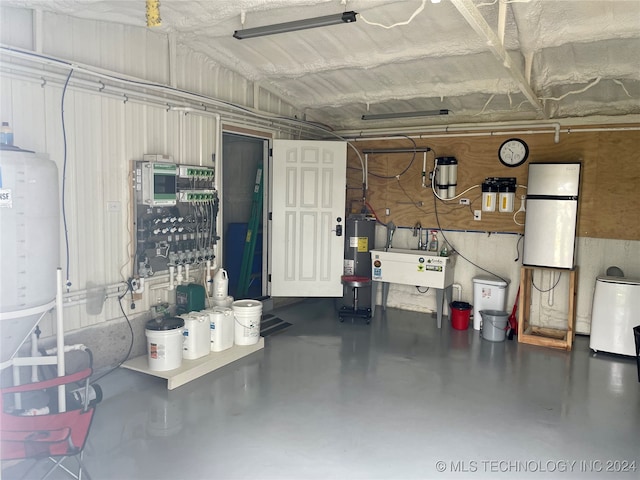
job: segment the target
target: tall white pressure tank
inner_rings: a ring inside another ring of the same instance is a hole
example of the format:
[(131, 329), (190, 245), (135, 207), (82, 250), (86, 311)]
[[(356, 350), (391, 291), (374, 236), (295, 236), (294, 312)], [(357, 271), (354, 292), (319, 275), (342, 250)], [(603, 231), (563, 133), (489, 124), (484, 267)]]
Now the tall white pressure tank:
[(42, 314), (51, 308), (56, 296), (56, 270), (59, 266), (59, 213), (58, 172), (56, 164), (46, 155), (23, 151), (0, 150), (0, 327), (2, 340), (1, 361), (5, 361), (13, 356)]

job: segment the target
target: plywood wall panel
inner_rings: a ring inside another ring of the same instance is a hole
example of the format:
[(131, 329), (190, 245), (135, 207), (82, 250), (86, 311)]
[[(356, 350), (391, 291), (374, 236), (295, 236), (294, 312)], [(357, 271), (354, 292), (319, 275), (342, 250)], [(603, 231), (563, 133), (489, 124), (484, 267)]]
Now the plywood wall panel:
[[(579, 236), (636, 240), (640, 239), (640, 223), (634, 207), (640, 203), (640, 136), (636, 131), (582, 132), (576, 127), (570, 134), (562, 133), (559, 143), (555, 143), (553, 134), (547, 133), (520, 135), (530, 147), (529, 161), (523, 165), (515, 168), (504, 167), (498, 160), (497, 152), (502, 142), (513, 135), (502, 135), (415, 139), (417, 147), (430, 147), (434, 151), (428, 153), (428, 171), (432, 171), (435, 156), (454, 156), (458, 161), (458, 178), (457, 193), (476, 186), (465, 195), (472, 203), (470, 207), (459, 206), (458, 200), (447, 202), (438, 200), (436, 219), (433, 193), (421, 187), (422, 153), (418, 153), (407, 173), (401, 174), (411, 160), (412, 153), (369, 155), (369, 180), (370, 188), (367, 199), (383, 222), (391, 220), (398, 226), (412, 227), (418, 221), (425, 227), (468, 231), (507, 232), (522, 233), (524, 228), (513, 221), (513, 213), (482, 212), (482, 221), (473, 221), (473, 209), (481, 209), (481, 191), (478, 187), (486, 177), (516, 177), (518, 185), (526, 185), (528, 176), (528, 164), (538, 162), (581, 162), (583, 166), (578, 232)], [(357, 149), (410, 148), (414, 145), (410, 140), (394, 140), (357, 141)], [(354, 152), (348, 151), (348, 187), (360, 185), (360, 164)], [(347, 208), (360, 204), (360, 191), (349, 188)], [(520, 207), (520, 196), (527, 194), (523, 187), (516, 191), (515, 211)], [(379, 179), (374, 174), (386, 176), (400, 175), (399, 179)], [(525, 215), (521, 213), (515, 219), (524, 224)], [(386, 208), (391, 209), (390, 217), (383, 216)]]

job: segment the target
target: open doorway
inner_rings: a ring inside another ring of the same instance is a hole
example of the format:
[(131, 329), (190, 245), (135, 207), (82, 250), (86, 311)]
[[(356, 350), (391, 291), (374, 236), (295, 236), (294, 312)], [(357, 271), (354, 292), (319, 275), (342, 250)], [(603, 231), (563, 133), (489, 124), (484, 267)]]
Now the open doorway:
[[(266, 155), (268, 151), (268, 140), (260, 138), (232, 133), (224, 132), (222, 145), (223, 149), (222, 164), (222, 201), (223, 243), (222, 262), (229, 276), (229, 294), (239, 299), (238, 292), (243, 289), (239, 284), (242, 264), (246, 244), (245, 240), (252, 216), (256, 175), (259, 166), (266, 166)], [(262, 253), (266, 232), (263, 228), (264, 208), (266, 202), (262, 202), (256, 230), (255, 248), (249, 253), (250, 270), (244, 298), (256, 298), (264, 295), (266, 291), (265, 279), (266, 252)], [(264, 169), (262, 177), (264, 182)], [(263, 196), (265, 190), (263, 183)]]

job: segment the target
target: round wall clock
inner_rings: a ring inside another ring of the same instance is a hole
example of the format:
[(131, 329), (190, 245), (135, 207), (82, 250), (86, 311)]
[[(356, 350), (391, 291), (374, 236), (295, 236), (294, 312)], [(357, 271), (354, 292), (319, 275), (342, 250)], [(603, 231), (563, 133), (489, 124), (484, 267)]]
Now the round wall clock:
[(498, 152), (498, 156), (501, 163), (509, 167), (516, 167), (521, 165), (528, 159), (529, 149), (527, 145), (523, 140), (517, 138), (513, 138), (505, 141), (500, 147)]

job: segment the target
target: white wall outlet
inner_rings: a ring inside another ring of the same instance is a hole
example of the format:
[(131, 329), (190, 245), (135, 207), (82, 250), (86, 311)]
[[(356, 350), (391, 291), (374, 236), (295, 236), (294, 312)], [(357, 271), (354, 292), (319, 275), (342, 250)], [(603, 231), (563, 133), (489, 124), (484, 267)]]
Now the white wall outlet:
[(459, 204), (464, 205), (470, 205), (470, 200), (467, 198), (462, 198), (459, 200)]
[(474, 210), (474, 220), (476, 221), (480, 221), (481, 219), (481, 210)]
[(390, 215), (390, 210), (389, 208), (385, 208), (385, 215), (388, 216)]

